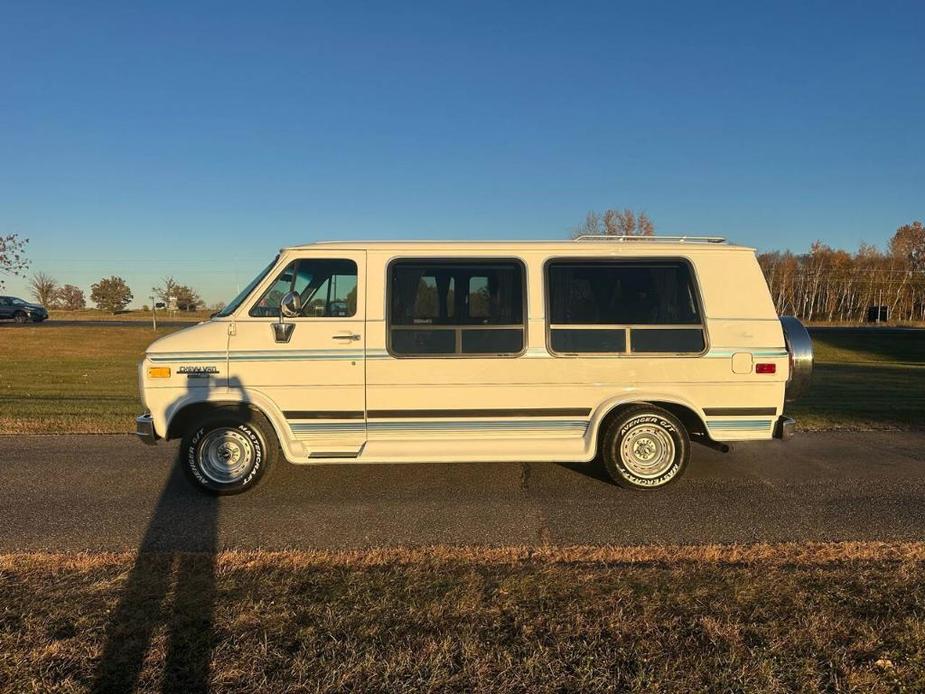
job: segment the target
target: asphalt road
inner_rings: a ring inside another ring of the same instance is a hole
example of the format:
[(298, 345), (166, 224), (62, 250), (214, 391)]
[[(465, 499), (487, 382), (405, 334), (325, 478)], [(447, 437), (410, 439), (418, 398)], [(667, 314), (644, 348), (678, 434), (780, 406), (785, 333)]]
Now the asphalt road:
[(600, 543), (628, 544), (873, 539), (925, 539), (925, 433), (805, 433), (786, 443), (740, 444), (727, 456), (696, 445), (688, 475), (666, 490), (637, 494), (611, 486), (592, 466), (547, 464), (454, 464), (298, 466), (282, 463), (260, 487), (244, 495), (217, 500), (193, 490), (175, 467), (176, 444), (147, 447), (128, 436), (0, 436), (0, 469), (4, 475), (0, 500), (0, 551), (165, 549), (170, 550), (209, 550), (221, 548), (339, 548), (390, 545), (465, 544), (518, 545)]

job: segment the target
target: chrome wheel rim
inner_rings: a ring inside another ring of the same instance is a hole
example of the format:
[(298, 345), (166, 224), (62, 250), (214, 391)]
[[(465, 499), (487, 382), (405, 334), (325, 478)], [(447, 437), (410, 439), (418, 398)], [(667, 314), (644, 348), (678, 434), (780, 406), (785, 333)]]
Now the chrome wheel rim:
[(256, 453), (253, 442), (240, 431), (232, 428), (220, 428), (209, 432), (204, 438), (199, 448), (198, 459), (201, 472), (214, 483), (225, 484), (236, 482), (243, 478), (251, 468), (256, 457)]
[(624, 435), (620, 447), (621, 461), (631, 473), (641, 478), (651, 479), (659, 477), (669, 470), (674, 462), (676, 450), (673, 438), (665, 429), (659, 426), (650, 424), (641, 424), (632, 428)]

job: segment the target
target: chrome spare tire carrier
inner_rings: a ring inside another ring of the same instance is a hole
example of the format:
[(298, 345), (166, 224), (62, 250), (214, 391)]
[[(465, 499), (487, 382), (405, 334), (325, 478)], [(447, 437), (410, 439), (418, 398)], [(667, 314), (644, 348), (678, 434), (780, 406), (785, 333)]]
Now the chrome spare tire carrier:
[(786, 401), (793, 401), (806, 393), (810, 385), (813, 368), (813, 350), (811, 338), (806, 328), (795, 316), (785, 316), (780, 318), (783, 329), (786, 346), (790, 361), (790, 375), (786, 388)]

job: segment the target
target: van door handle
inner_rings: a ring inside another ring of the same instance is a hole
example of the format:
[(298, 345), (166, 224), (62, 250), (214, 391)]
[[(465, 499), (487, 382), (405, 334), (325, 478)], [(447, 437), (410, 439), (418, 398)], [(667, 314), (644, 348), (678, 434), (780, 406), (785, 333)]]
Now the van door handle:
[(360, 334), (351, 333), (346, 333), (342, 334), (333, 335), (331, 339), (339, 340), (359, 341), (361, 338)]

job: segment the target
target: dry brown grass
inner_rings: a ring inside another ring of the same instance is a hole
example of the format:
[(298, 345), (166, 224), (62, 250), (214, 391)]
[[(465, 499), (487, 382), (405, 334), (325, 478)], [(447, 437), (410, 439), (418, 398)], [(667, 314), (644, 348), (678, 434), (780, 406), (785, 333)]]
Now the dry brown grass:
[(925, 686), (925, 543), (846, 543), (743, 546), (531, 549), (396, 549), (343, 552), (224, 553), (210, 555), (0, 555), (0, 690), (83, 691), (92, 686), (125, 684), (124, 674), (137, 667), (140, 689), (187, 688), (206, 683), (215, 691), (368, 690), (413, 691), (511, 691), (636, 689), (669, 691), (920, 690)]

